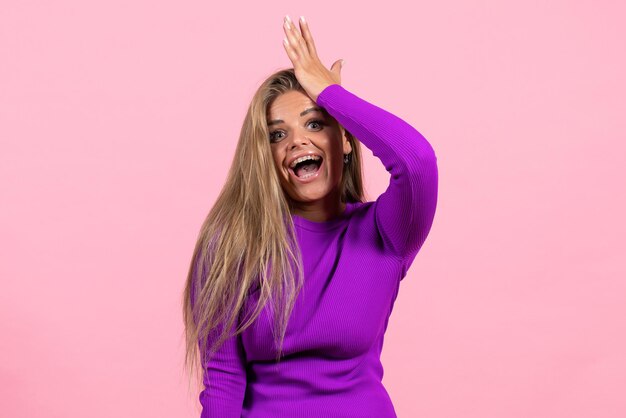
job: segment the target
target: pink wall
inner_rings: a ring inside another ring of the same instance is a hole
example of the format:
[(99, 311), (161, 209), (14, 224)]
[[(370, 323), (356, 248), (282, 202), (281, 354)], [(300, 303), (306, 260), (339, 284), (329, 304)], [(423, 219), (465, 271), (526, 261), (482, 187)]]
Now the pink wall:
[[(624, 168), (626, 163), (624, 5), (615, 1), (388, 3), (384, 10), (324, 0), (297, 9), (292, 2), (225, 3), (218, 8), (201, 1), (23, 1), (3, 2), (0, 8), (0, 416), (18, 418), (198, 417), (197, 394), (188, 394), (182, 372), (182, 324), (179, 300), (198, 228), (221, 187), (234, 150), (244, 113), (253, 92), (269, 72), (291, 65), (281, 44), (283, 15), (306, 16), (325, 64), (344, 57), (343, 86), (410, 122), (430, 140), (438, 156), (440, 184), (438, 210), (430, 236), (401, 287), (384, 344), (385, 383), (400, 417), (532, 418), (626, 417), (626, 297)], [(368, 193), (373, 201), (390, 180), (382, 164), (365, 149)]]

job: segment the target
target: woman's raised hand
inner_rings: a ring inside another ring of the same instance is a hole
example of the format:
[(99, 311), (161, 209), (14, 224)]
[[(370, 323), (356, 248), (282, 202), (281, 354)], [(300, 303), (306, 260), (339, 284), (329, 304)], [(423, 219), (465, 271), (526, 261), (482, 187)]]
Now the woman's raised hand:
[(307, 23), (301, 15), (299, 22), (301, 32), (296, 28), (287, 14), (284, 21), (283, 26), (286, 36), (283, 44), (290, 60), (292, 61), (295, 75), (299, 82), (310, 97), (316, 102), (319, 95), (328, 85), (341, 83), (341, 78), (340, 73), (342, 60), (338, 60), (333, 63), (330, 70), (323, 65), (318, 57), (312, 36)]

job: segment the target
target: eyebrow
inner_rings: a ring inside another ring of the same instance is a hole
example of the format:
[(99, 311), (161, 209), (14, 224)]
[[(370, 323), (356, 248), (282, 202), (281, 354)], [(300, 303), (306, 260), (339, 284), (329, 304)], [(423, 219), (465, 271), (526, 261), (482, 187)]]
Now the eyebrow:
[[(323, 112), (321, 111), (323, 110), (318, 107), (312, 107), (310, 108), (304, 110), (304, 111), (300, 113), (300, 118), (308, 113), (316, 111)], [(266, 124), (269, 126), (280, 123), (283, 123), (284, 121), (280, 119), (277, 119), (270, 121)]]

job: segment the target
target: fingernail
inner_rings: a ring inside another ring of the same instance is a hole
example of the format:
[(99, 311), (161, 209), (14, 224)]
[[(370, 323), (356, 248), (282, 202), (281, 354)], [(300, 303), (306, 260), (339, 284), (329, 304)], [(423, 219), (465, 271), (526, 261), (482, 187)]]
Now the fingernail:
[(289, 15), (286, 15), (286, 20), (290, 23), (292, 23), (290, 18)]
[(306, 23), (304, 16), (300, 16), (300, 20), (304, 23)]

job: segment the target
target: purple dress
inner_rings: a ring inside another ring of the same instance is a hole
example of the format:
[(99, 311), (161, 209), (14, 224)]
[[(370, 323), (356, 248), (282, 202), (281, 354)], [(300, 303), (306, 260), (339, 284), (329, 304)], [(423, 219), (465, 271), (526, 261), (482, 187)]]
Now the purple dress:
[[(271, 328), (272, 321), (266, 307), (254, 324), (240, 335), (229, 339), (204, 368), (205, 386), (209, 375), (212, 384), (201, 392), (199, 399), (203, 409), (200, 417), (295, 418), (390, 418), (396, 415), (391, 399), (382, 383), (383, 369), (380, 359), (384, 335), (401, 282), (430, 231), (437, 203), (438, 173), (435, 154), (429, 142), (413, 127), (398, 117), (358, 97), (340, 85), (334, 84), (324, 88), (316, 103), (324, 108), (378, 158), (390, 174), (390, 184), (377, 200), (364, 203), (347, 203), (345, 213), (325, 222), (315, 222), (292, 214), (303, 259), (305, 282), (290, 318), (284, 342), (284, 357), (277, 363)], [(257, 299), (253, 295), (249, 303), (253, 306)]]

